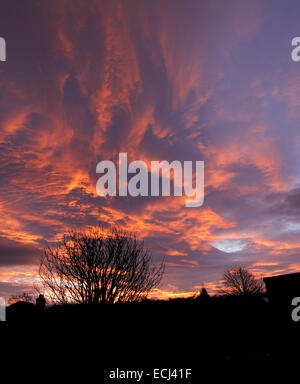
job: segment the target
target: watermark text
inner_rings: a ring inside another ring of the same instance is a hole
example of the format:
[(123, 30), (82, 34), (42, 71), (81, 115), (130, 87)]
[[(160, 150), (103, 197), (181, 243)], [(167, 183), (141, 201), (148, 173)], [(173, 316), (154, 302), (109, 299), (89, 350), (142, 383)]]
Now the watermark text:
[[(114, 162), (107, 160), (101, 161), (97, 164), (96, 173), (104, 174), (97, 180), (96, 187), (96, 191), (99, 196), (117, 196), (117, 188), (118, 190), (118, 196), (172, 196), (184, 196), (190, 197), (185, 200), (185, 207), (201, 207), (204, 201), (204, 161), (195, 161), (195, 172), (193, 172), (193, 161), (184, 161), (183, 164), (177, 160), (171, 162), (165, 161), (150, 161), (150, 173), (147, 164), (143, 161), (133, 161), (128, 164), (127, 159), (127, 153), (119, 153), (118, 182), (117, 181), (117, 168)], [(134, 175), (128, 180), (128, 174)], [(173, 184), (173, 193), (171, 193), (171, 184)]]

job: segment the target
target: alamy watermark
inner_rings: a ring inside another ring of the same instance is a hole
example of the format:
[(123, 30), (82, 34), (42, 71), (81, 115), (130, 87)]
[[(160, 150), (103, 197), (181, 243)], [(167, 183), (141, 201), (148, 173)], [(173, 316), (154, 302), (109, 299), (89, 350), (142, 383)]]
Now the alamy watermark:
[(2, 37), (0, 37), (0, 61), (6, 61), (6, 42), (4, 38)]
[(292, 320), (296, 322), (298, 322), (300, 319), (300, 297), (294, 297), (291, 304), (294, 308), (291, 313)]
[[(118, 196), (171, 196), (171, 178), (173, 182), (173, 196), (187, 196), (190, 198), (185, 200), (185, 207), (201, 207), (204, 201), (204, 161), (195, 161), (195, 174), (193, 171), (193, 161), (184, 161), (183, 164), (179, 161), (175, 160), (170, 163), (167, 161), (151, 161), (150, 170), (150, 178), (147, 164), (143, 161), (134, 161), (128, 164), (127, 159), (127, 153), (119, 153), (118, 186)], [(97, 180), (96, 187), (96, 191), (99, 196), (117, 196), (117, 168), (113, 161), (105, 160), (98, 163), (96, 169), (96, 173), (105, 173)], [(131, 177), (128, 181), (128, 174), (135, 174)], [(173, 179), (170, 173), (173, 172)]]
[(5, 299), (2, 297), (0, 297), (0, 321), (6, 321), (6, 306)]

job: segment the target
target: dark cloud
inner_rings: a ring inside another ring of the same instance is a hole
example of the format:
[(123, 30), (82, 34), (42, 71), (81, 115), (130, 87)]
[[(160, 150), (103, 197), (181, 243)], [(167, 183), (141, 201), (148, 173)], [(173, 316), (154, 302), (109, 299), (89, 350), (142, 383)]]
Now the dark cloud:
[(22, 265), (30, 264), (28, 265), (37, 264), (42, 251), (35, 246), (30, 245), (3, 238), (0, 238), (0, 265), (1, 267), (5, 266)]
[(266, 211), (269, 215), (279, 216), (288, 218), (289, 217), (293, 217), (297, 218), (300, 214), (300, 188), (296, 188), (285, 192), (271, 194), (267, 196), (265, 200), (269, 205)]

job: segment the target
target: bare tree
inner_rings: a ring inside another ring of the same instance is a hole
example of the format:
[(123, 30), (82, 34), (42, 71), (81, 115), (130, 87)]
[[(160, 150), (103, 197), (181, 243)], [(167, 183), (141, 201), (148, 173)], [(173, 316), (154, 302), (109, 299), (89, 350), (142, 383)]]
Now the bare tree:
[(236, 267), (238, 268), (233, 268), (225, 271), (223, 277), (223, 282), (224, 287), (220, 292), (232, 295), (251, 295), (258, 294), (263, 292), (263, 281), (260, 279), (256, 279), (255, 277), (248, 269), (240, 267)]
[(101, 227), (95, 227), (86, 232), (72, 231), (62, 237), (57, 246), (45, 248), (41, 261), (39, 272), (43, 285), (51, 301), (63, 303), (80, 303), (84, 304), (130, 302), (139, 301), (147, 297), (150, 291), (159, 285), (164, 271), (164, 262), (156, 266), (152, 262), (151, 255), (145, 247), (143, 242), (138, 240), (135, 235), (124, 232), (117, 228), (111, 229), (107, 235)]
[(33, 293), (31, 292), (24, 292), (22, 293), (13, 295), (9, 298), (7, 303), (10, 305), (19, 301), (27, 302), (32, 303), (36, 302), (35, 301), (35, 298)]

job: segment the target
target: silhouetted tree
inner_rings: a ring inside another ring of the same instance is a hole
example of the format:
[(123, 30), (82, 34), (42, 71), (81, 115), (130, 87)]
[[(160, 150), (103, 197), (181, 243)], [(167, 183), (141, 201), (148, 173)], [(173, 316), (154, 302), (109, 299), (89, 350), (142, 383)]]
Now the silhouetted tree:
[(38, 298), (36, 298), (36, 306), (40, 311), (41, 309), (41, 311), (45, 309), (46, 305), (46, 300), (43, 294), (39, 294)]
[(201, 289), (201, 290), (200, 294), (196, 297), (196, 300), (200, 303), (202, 304), (200, 305), (206, 305), (210, 301), (210, 297), (205, 287), (203, 286)]
[(52, 301), (63, 303), (79, 303), (83, 304), (129, 302), (138, 301), (146, 297), (151, 290), (159, 285), (164, 271), (164, 262), (157, 266), (153, 265), (149, 251), (144, 247), (144, 243), (138, 240), (135, 235), (124, 232), (117, 228), (113, 228), (107, 233), (100, 227), (95, 227), (86, 232), (72, 231), (62, 237), (57, 246), (45, 248), (40, 265), (39, 273), (46, 292)]
[(19, 294), (13, 295), (8, 299), (7, 304), (9, 304), (10, 305), (19, 301), (27, 302), (32, 303), (35, 301), (34, 294), (30, 292), (24, 292)]
[(209, 295), (205, 287), (202, 287), (201, 290), (201, 292), (199, 296), (202, 297), (208, 297)]
[(256, 279), (255, 277), (248, 269), (240, 267), (236, 267), (238, 268), (233, 268), (225, 271), (223, 277), (223, 282), (224, 287), (220, 292), (232, 295), (251, 295), (258, 294), (263, 292), (263, 281), (260, 279)]

